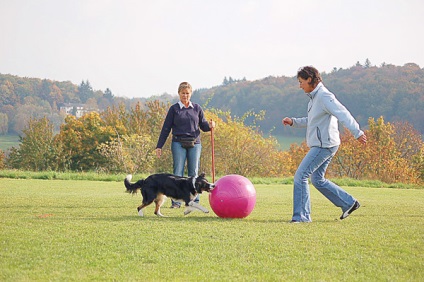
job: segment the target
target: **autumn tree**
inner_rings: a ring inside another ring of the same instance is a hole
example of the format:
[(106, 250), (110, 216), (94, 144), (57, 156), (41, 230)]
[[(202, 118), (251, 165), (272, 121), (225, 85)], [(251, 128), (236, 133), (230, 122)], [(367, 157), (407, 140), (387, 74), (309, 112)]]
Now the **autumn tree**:
[[(390, 123), (385, 123), (382, 116), (377, 121), (372, 118), (369, 119), (369, 130), (366, 131), (368, 141), (366, 146), (361, 145), (349, 132), (342, 133), (342, 144), (334, 159), (333, 163), (328, 170), (338, 176), (345, 176), (360, 179), (378, 179), (387, 183), (403, 182), (408, 183), (418, 183), (424, 179), (421, 179), (417, 169), (422, 165), (422, 160), (419, 156), (423, 146), (423, 142), (418, 137), (413, 140), (406, 140), (408, 135), (414, 136), (414, 132), (411, 127), (405, 126), (396, 130), (396, 126)], [(410, 142), (417, 142), (413, 147)], [(397, 131), (402, 134), (396, 134)]]
[[(217, 110), (205, 111), (206, 118), (215, 120), (217, 126), (214, 132), (215, 144), (215, 155), (216, 173), (220, 175), (233, 174), (238, 174), (248, 176), (261, 176), (265, 177), (280, 176), (282, 172), (286, 171), (284, 167), (287, 163), (284, 158), (285, 154), (278, 150), (278, 144), (275, 138), (266, 138), (253, 126), (244, 126), (244, 120), (249, 117), (259, 120), (263, 117), (263, 113), (258, 114), (251, 112), (246, 113), (246, 115), (239, 118), (231, 116), (229, 112), (225, 112)], [(210, 133), (202, 133), (202, 146), (201, 169), (207, 172), (211, 170), (211, 148)]]
[(101, 155), (104, 156), (107, 161), (104, 165), (100, 166), (102, 170), (109, 172), (117, 172), (134, 173), (138, 172), (149, 173), (153, 173), (154, 156), (152, 148), (153, 149), (155, 144), (150, 135), (147, 134), (139, 135), (134, 134), (129, 136), (127, 135), (119, 136), (111, 141), (106, 142), (99, 145), (98, 149)]
[(4, 169), (5, 167), (5, 159), (6, 159), (4, 151), (0, 149), (0, 169)]
[(112, 92), (109, 88), (107, 88), (104, 93), (103, 97), (109, 101), (112, 102), (114, 97), (113, 93)]
[(50, 114), (51, 110), (49, 103), (40, 101), (32, 97), (25, 97), (25, 103), (17, 107), (13, 129), (14, 132), (21, 133), (25, 127), (29, 123), (30, 119), (38, 119), (44, 116), (48, 116)]
[(99, 147), (101, 154), (108, 159), (108, 163), (113, 163), (117, 165), (116, 169), (120, 169), (128, 172), (135, 172), (172, 171), (172, 162), (170, 150), (164, 149), (161, 159), (153, 158), (155, 148), (166, 113), (168, 106), (155, 100), (147, 102), (145, 106), (138, 103), (134, 107), (127, 111), (123, 103), (118, 107), (108, 108), (102, 115), (106, 125), (112, 128), (116, 134), (115, 138), (106, 144)]
[[(10, 167), (29, 170), (64, 169), (74, 170), (136, 173), (172, 172), (172, 154), (170, 148), (171, 137), (167, 140), (160, 159), (156, 158), (154, 151), (169, 105), (156, 101), (152, 101), (145, 104), (137, 104), (128, 110), (124, 105), (110, 108), (101, 114), (91, 112), (80, 118), (67, 116), (59, 134), (53, 136), (52, 124), (46, 117), (39, 119), (30, 119), (24, 130), (20, 146), (12, 150), (9, 158), (6, 162)], [(381, 116), (378, 120), (369, 119), (369, 128), (366, 132), (368, 139), (367, 145), (363, 146), (347, 131), (341, 134), (342, 143), (327, 172), (329, 176), (348, 177), (359, 179), (378, 179), (386, 183), (396, 182), (419, 183), (424, 181), (424, 146), (420, 135), (409, 123), (385, 123)], [(291, 145), (289, 150), (281, 151), (275, 138), (263, 136), (255, 122), (263, 118), (264, 113), (257, 114), (250, 110), (241, 117), (232, 116), (228, 111), (205, 109), (205, 116), (207, 120), (213, 119), (217, 125), (214, 131), (215, 145), (215, 170), (217, 175), (238, 174), (247, 176), (270, 177), (293, 176), (297, 168), (309, 149), (305, 143)], [(200, 171), (211, 172), (211, 133), (201, 133), (202, 143), (202, 153), (200, 163)], [(246, 126), (245, 122), (248, 118), (253, 120), (252, 125)]]
[(92, 87), (89, 81), (87, 80), (86, 82), (82, 81), (78, 88), (78, 92), (81, 100), (81, 102), (85, 103), (87, 100), (94, 97), (94, 92)]
[(285, 157), (286, 168), (285, 168), (289, 175), (294, 175), (297, 169), (304, 157), (307, 153), (309, 151), (309, 147), (307, 146), (306, 141), (304, 141), (300, 144), (296, 144), (296, 143), (291, 144), (289, 150), (286, 152), (288, 153)]
[(1, 85), (0, 86), (0, 104), (7, 105), (15, 105), (17, 104), (19, 100), (15, 92), (15, 88), (13, 84), (13, 83), (8, 80), (7, 80)]
[(18, 148), (13, 147), (8, 160), (8, 165), (13, 168), (24, 169), (26, 170), (39, 171), (54, 169), (51, 165), (55, 157), (55, 147), (53, 143), (53, 126), (47, 118), (45, 117), (39, 119), (30, 119), (27, 125), (23, 130), (23, 136), (20, 137), (20, 143)]
[(62, 154), (67, 161), (67, 168), (74, 170), (95, 170), (104, 165), (106, 159), (98, 152), (98, 146), (111, 140), (116, 134), (111, 126), (106, 126), (105, 122), (101, 119), (99, 114), (95, 112), (91, 112), (78, 119), (73, 116), (67, 116), (65, 123), (61, 128), (61, 130), (57, 137), (57, 142), (61, 143), (60, 148), (62, 148)]
[(7, 134), (8, 130), (8, 118), (7, 114), (3, 113), (0, 113), (0, 135)]
[(421, 134), (409, 123), (405, 121), (398, 121), (393, 123), (394, 131), (392, 135), (395, 142), (400, 153), (400, 157), (407, 159), (411, 159), (419, 153), (423, 145), (423, 140)]

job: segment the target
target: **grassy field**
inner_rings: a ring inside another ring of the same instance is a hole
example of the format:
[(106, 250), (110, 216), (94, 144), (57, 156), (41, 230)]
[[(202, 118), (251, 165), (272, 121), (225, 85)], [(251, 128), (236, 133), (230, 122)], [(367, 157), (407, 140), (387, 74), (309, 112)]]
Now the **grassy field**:
[[(277, 140), (282, 150), (286, 150), (290, 148), (290, 144), (295, 143), (299, 144), (306, 139), (303, 137), (296, 137), (288, 136), (276, 135), (275, 137)], [(15, 135), (0, 135), (0, 149), (4, 151), (9, 148), (13, 146), (18, 146), (19, 142), (19, 136)]]
[(12, 147), (13, 146), (18, 146), (19, 142), (19, 136), (15, 135), (0, 135), (0, 149), (4, 151)]
[(280, 146), (281, 150), (287, 150), (289, 149), (291, 144), (294, 143), (298, 144), (302, 143), (305, 139), (305, 137), (287, 136), (279, 135), (275, 135), (277, 136), (274, 136), (277, 140)]
[[(0, 179), (0, 281), (170, 281), (413, 281), (422, 281), (422, 271), (424, 267), (424, 189), (405, 189), (346, 187), (348, 191), (360, 200), (362, 207), (346, 220), (337, 220), (342, 212), (311, 188), (313, 222), (308, 224), (290, 224), (292, 205), (292, 186), (279, 184), (266, 185), (256, 184), (257, 200), (255, 210), (246, 219), (220, 219), (212, 211), (208, 214), (196, 212), (184, 217), (182, 209), (169, 209), (169, 200), (161, 211), (168, 218), (159, 218), (153, 215), (153, 206), (146, 208), (144, 218), (137, 216), (136, 209), (141, 200), (140, 195), (132, 196), (124, 192), (123, 183), (116, 182), (69, 180)], [(203, 195), (200, 202), (209, 209), (208, 196)]]

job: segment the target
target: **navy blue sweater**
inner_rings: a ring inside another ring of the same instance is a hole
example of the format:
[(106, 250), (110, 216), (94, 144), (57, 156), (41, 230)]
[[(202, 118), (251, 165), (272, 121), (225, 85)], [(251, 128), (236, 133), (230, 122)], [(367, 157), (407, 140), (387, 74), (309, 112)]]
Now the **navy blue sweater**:
[(162, 128), (156, 148), (162, 148), (166, 141), (172, 128), (173, 141), (178, 141), (182, 137), (193, 137), (196, 139), (195, 143), (200, 143), (200, 129), (205, 132), (212, 130), (204, 116), (204, 113), (201, 107), (197, 103), (192, 103), (193, 107), (185, 108), (186, 107), (180, 108), (180, 105), (177, 103), (173, 105), (169, 109)]

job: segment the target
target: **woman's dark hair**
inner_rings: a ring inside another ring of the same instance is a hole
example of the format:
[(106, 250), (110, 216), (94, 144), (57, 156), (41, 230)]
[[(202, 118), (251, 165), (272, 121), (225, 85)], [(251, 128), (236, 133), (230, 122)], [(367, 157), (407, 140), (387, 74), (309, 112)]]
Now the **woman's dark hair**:
[(321, 75), (320, 74), (318, 70), (312, 66), (306, 66), (301, 68), (300, 68), (297, 73), (297, 78), (299, 78), (299, 77), (305, 80), (306, 80), (311, 77), (311, 81), (310, 85), (316, 85), (320, 82), (322, 81)]

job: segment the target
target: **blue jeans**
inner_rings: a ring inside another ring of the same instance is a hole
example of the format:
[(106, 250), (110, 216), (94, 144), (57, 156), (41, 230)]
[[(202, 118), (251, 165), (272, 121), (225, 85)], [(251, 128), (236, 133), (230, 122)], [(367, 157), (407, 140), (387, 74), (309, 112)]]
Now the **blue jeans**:
[[(202, 147), (200, 143), (191, 148), (187, 149), (182, 147), (180, 142), (173, 141), (171, 145), (171, 149), (173, 158), (173, 174), (179, 176), (184, 176), (185, 164), (187, 160), (187, 168), (189, 177), (198, 175), (198, 171), (200, 163), (200, 159)], [(199, 195), (196, 196), (195, 202), (199, 203)], [(172, 204), (180, 205), (181, 204), (172, 200)]]
[(353, 197), (337, 185), (324, 177), (329, 164), (336, 153), (338, 149), (338, 146), (330, 148), (311, 147), (299, 166), (295, 174), (294, 179), (293, 204), (293, 216), (291, 220), (303, 222), (311, 222), (311, 211), (310, 194), (308, 180), (309, 176), (312, 183), (318, 191), (324, 195), (328, 199), (336, 206), (341, 208), (343, 212), (349, 209), (356, 201)]

